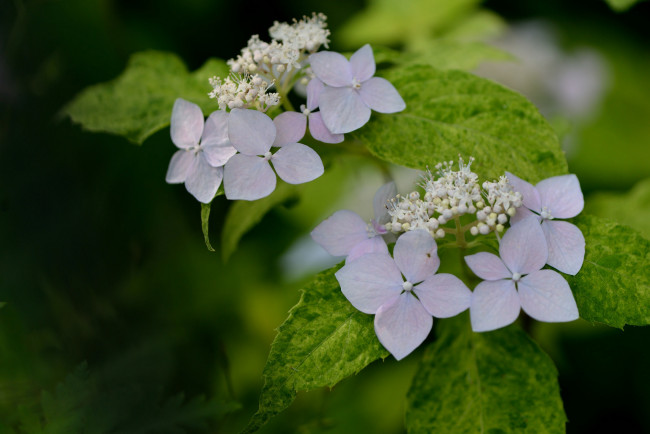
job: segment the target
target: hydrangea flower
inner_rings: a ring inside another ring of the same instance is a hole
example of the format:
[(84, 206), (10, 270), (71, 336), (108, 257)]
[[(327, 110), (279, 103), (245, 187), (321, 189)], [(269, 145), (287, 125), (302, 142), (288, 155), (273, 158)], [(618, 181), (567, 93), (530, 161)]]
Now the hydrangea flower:
[(404, 234), (396, 241), (392, 259), (388, 253), (370, 253), (348, 263), (336, 273), (342, 292), (355, 308), (367, 314), (375, 314), (374, 324), (377, 337), (385, 348), (398, 360), (408, 355), (426, 339), (432, 327), (433, 322), (432, 315), (441, 318), (454, 316), (470, 307), (471, 291), (455, 276), (448, 274), (435, 274), (440, 264), (434, 239), (426, 230), (415, 230)]
[(289, 111), (279, 114), (274, 120), (279, 133), (276, 137), (276, 143), (284, 143), (297, 142), (305, 135), (308, 120), (309, 122), (309, 129), (313, 138), (324, 143), (341, 143), (344, 139), (343, 134), (332, 134), (327, 128), (324, 123), (320, 112), (315, 112), (319, 103), (318, 98), (324, 87), (324, 84), (316, 78), (312, 78), (307, 86), (307, 97), (306, 106), (301, 106), (302, 113)]
[(475, 274), (485, 280), (477, 285), (472, 295), (470, 310), (472, 329), (477, 332), (494, 330), (510, 324), (518, 317), (521, 307), (532, 318), (546, 322), (564, 322), (578, 319), (578, 310), (573, 295), (567, 282), (560, 274), (552, 270), (541, 269), (546, 264), (548, 253), (544, 234), (536, 217), (530, 216), (511, 227), (502, 238), (499, 247), (500, 257), (490, 253), (482, 252), (465, 257), (465, 261)]
[(227, 131), (228, 113), (221, 111), (213, 112), (205, 122), (200, 106), (179, 98), (174, 103), (171, 120), (171, 140), (179, 149), (172, 157), (166, 176), (166, 183), (185, 183), (186, 189), (198, 200), (203, 203), (209, 203), (214, 197), (223, 178), (223, 165), (237, 152), (229, 140)]
[(541, 181), (535, 186), (521, 179), (510, 173), (505, 173), (516, 190), (522, 193), (524, 207), (520, 208), (511, 222), (515, 223), (530, 215), (535, 215), (541, 223), (548, 247), (548, 264), (562, 272), (573, 275), (577, 274), (581, 268), (584, 260), (585, 250), (585, 238), (578, 227), (568, 222), (555, 220), (559, 218), (564, 219), (574, 217), (580, 213), (584, 206), (584, 200), (577, 177), (572, 174), (553, 177)]
[(349, 61), (339, 53), (328, 51), (324, 51), (313, 54), (309, 58), (312, 69), (317, 78), (326, 85), (319, 96), (319, 106), (323, 120), (329, 131), (335, 134), (343, 134), (356, 130), (368, 122), (372, 110), (382, 113), (392, 113), (402, 111), (405, 107), (405, 103), (393, 85), (385, 79), (378, 77), (374, 77), (376, 66), (371, 46), (366, 44), (353, 54)]
[(300, 143), (283, 143), (279, 150), (273, 154), (269, 152), (276, 139), (276, 127), (270, 117), (265, 114), (255, 110), (245, 109), (233, 109), (230, 113), (228, 120), (228, 136), (231, 143), (239, 153), (230, 158), (224, 169), (224, 184), (225, 194), (228, 199), (256, 200), (269, 195), (276, 187), (276, 177), (269, 163), (272, 162), (278, 176), (286, 182), (292, 184), (300, 184), (316, 179), (325, 171), (321, 160), (317, 153), (310, 148)]
[(396, 186), (394, 182), (389, 182), (382, 186), (376, 193), (373, 200), (374, 218), (370, 223), (366, 223), (358, 214), (349, 210), (339, 210), (316, 227), (311, 233), (312, 239), (320, 245), (329, 253), (334, 256), (347, 256), (347, 261), (351, 261), (367, 253), (388, 253), (387, 246), (382, 236), (388, 232), (383, 225), (390, 220), (386, 204), (389, 199), (396, 195)]

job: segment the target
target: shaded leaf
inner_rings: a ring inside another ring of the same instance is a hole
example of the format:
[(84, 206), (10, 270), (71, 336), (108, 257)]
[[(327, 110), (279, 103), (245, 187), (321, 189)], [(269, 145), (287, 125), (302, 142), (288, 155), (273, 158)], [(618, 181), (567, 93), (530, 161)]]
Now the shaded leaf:
[(426, 351), (407, 396), (406, 424), (409, 433), (457, 433), (461, 432), (494, 433), (564, 433), (566, 418), (563, 408), (557, 380), (557, 371), (551, 359), (516, 325), (486, 333), (473, 333), (466, 314), (451, 319), (440, 321), (437, 331), (438, 338)]
[(292, 198), (297, 196), (297, 190), (295, 186), (284, 183), (278, 183), (276, 190), (270, 195), (264, 198), (253, 201), (235, 201), (229, 209), (224, 224), (222, 235), (222, 257), (226, 262), (236, 249), (242, 236), (260, 222), (265, 215), (274, 207), (287, 201)]
[(648, 239), (650, 239), (650, 178), (636, 184), (632, 190), (625, 194), (607, 192), (594, 194), (587, 199), (584, 212), (598, 216), (611, 219), (623, 224), (628, 225), (639, 232)]
[(390, 69), (385, 77), (393, 83), (406, 102), (406, 108), (403, 112), (383, 115), (374, 113), (369, 124), (351, 134), (365, 144), (372, 153), (381, 159), (400, 165), (422, 170), (428, 166), (433, 167), (440, 161), (457, 160), (459, 153), (466, 158), (472, 155), (477, 159), (471, 169), (486, 178), (496, 179), (507, 171), (516, 171), (533, 183), (551, 176), (567, 173), (567, 163), (554, 130), (532, 104), (522, 96), (491, 81), (460, 71), (439, 71), (426, 65)]
[(198, 104), (206, 114), (218, 109), (216, 102), (208, 98), (207, 94), (211, 89), (208, 79), (213, 76), (224, 76), (228, 74), (228, 68), (224, 61), (217, 59), (210, 59), (199, 69), (190, 73), (180, 58), (172, 53), (153, 51), (146, 51), (132, 55), (124, 72), (113, 81), (90, 86), (83, 91), (62, 110), (67, 115), (86, 130), (93, 132), (103, 132), (120, 135), (137, 144), (142, 144), (147, 137), (169, 125), (173, 103), (179, 97)]
[(269, 419), (285, 409), (292, 403), (298, 391), (305, 391), (324, 386), (333, 386), (343, 379), (360, 371), (373, 361), (387, 356), (388, 352), (381, 346), (375, 334), (373, 324), (373, 316), (365, 314), (355, 309), (342, 294), (334, 273), (341, 267), (337, 266), (316, 276), (315, 280), (305, 288), (298, 304), (292, 308), (286, 321), (280, 326), (263, 373), (265, 381), (260, 398), (259, 409), (243, 432), (254, 432), (267, 423)]
[(650, 325), (650, 241), (631, 228), (603, 218), (581, 214), (574, 222), (581, 229), (586, 241), (585, 261), (577, 276), (566, 276), (574, 294), (580, 315), (584, 319), (603, 323), (620, 329), (625, 325)]

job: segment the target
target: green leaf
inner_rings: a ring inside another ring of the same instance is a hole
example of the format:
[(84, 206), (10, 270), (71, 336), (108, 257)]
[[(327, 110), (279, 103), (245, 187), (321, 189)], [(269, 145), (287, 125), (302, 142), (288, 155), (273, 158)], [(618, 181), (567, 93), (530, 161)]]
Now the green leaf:
[(606, 0), (606, 1), (610, 7), (614, 10), (618, 12), (624, 12), (637, 3), (644, 0)]
[(522, 96), (495, 83), (462, 71), (439, 71), (426, 65), (390, 69), (385, 76), (397, 89), (406, 102), (406, 108), (403, 112), (385, 115), (373, 113), (371, 121), (351, 135), (364, 143), (373, 154), (383, 160), (408, 167), (423, 170), (428, 166), (433, 167), (440, 161), (457, 160), (459, 154), (466, 158), (472, 155), (477, 159), (472, 167), (478, 174), (490, 179), (496, 179), (507, 171), (516, 172), (533, 183), (551, 176), (567, 173), (567, 163), (554, 130), (532, 104)]
[(207, 248), (209, 251), (214, 252), (215, 250), (211, 245), (209, 235), (209, 219), (211, 208), (211, 203), (205, 204), (201, 202), (201, 213), (202, 231), (204, 236), (204, 240)]
[(495, 61), (514, 60), (513, 56), (502, 50), (484, 43), (474, 41), (470, 42), (466, 42), (450, 39), (439, 39), (426, 42), (426, 48), (405, 54), (402, 63), (406, 65), (428, 65), (441, 70), (457, 69), (464, 70), (471, 70), (475, 68), (484, 61)]
[(360, 371), (373, 361), (385, 357), (389, 354), (381, 345), (375, 335), (373, 324), (373, 316), (365, 314), (355, 309), (342, 294), (334, 274), (340, 267), (335, 267), (316, 276), (315, 280), (304, 289), (299, 303), (292, 308), (287, 319), (279, 328), (263, 373), (265, 381), (260, 397), (259, 410), (253, 417), (244, 431), (250, 433), (258, 430), (271, 418), (288, 407), (295, 398), (297, 391), (305, 391), (325, 386), (331, 387), (343, 379)]
[(566, 276), (574, 294), (580, 315), (584, 319), (603, 323), (620, 329), (625, 325), (650, 325), (650, 241), (631, 228), (606, 219), (582, 214), (573, 222), (581, 229), (586, 241), (586, 248), (584, 264), (576, 276)]
[(409, 433), (486, 433), (564, 433), (566, 418), (560, 396), (557, 378), (558, 373), (551, 359), (516, 325), (486, 333), (472, 333), (466, 313), (458, 317), (441, 321), (437, 329), (437, 339), (426, 351), (407, 396), (406, 425)]
[(601, 217), (608, 218), (629, 226), (638, 231), (646, 238), (650, 240), (650, 177), (636, 184), (632, 190), (625, 194), (611, 193), (598, 193), (591, 196), (586, 200), (584, 212)]
[(116, 80), (91, 86), (83, 91), (63, 109), (63, 113), (87, 130), (93, 132), (104, 132), (123, 136), (135, 144), (142, 144), (146, 138), (169, 124), (174, 101), (180, 97), (199, 105), (205, 113), (218, 109), (216, 102), (208, 98), (207, 94), (210, 90), (208, 79), (213, 76), (224, 76), (228, 74), (228, 68), (224, 61), (217, 59), (210, 59), (200, 69), (190, 73), (180, 58), (171, 52), (147, 51), (134, 54), (130, 59), (124, 72)]
[(276, 190), (270, 195), (264, 198), (254, 201), (237, 201), (232, 204), (228, 211), (224, 224), (222, 235), (222, 257), (226, 262), (236, 249), (242, 236), (256, 225), (272, 208), (297, 196), (297, 190), (295, 186), (284, 183), (278, 183)]

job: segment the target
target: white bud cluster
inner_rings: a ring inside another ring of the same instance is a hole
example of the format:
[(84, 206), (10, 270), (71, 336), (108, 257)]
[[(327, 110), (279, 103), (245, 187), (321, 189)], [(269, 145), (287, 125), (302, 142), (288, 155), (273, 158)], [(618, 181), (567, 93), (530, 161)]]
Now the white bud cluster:
[(472, 157), (466, 165), (460, 157), (457, 170), (453, 170), (453, 162), (447, 162), (436, 165), (437, 177), (428, 171), (421, 186), (425, 192), (423, 199), (416, 190), (405, 196), (398, 195), (389, 201), (387, 206), (392, 220), (386, 224), (386, 229), (395, 233), (418, 229), (427, 229), (434, 238), (443, 238), (446, 232), (443, 225), (466, 214), (476, 214), (477, 223), (470, 228), (471, 235), (486, 234), (492, 231), (502, 232), (509, 219), (522, 204), (521, 194), (513, 190), (506, 177), (501, 177), (497, 182), (484, 182), (482, 190), (478, 181), (478, 175), (471, 171)]
[(274, 40), (270, 43), (265, 42), (260, 39), (258, 35), (254, 35), (249, 39), (247, 47), (243, 48), (240, 55), (235, 59), (230, 59), (227, 63), (233, 72), (238, 73), (259, 73), (276, 75), (289, 71), (293, 68), (300, 69), (300, 63), (301, 51), (297, 46), (290, 42), (282, 42)]
[(479, 233), (488, 233), (493, 230), (503, 233), (504, 225), (510, 220), (508, 219), (516, 214), (516, 209), (522, 206), (522, 197), (521, 193), (515, 191), (505, 176), (501, 176), (499, 180), (491, 182), (487, 181), (482, 184), (486, 203), (486, 206), (476, 213), (479, 222), (477, 226), (473, 228), (471, 233), (475, 235)]
[(232, 73), (223, 80), (218, 77), (214, 77), (208, 80), (213, 89), (208, 95), (211, 98), (217, 99), (220, 110), (239, 108), (248, 108), (254, 105), (262, 111), (266, 111), (270, 107), (279, 104), (280, 101), (278, 93), (267, 93), (268, 88), (274, 83), (270, 84), (257, 74), (252, 76), (247, 74), (241, 75)]
[(327, 28), (326, 22), (327, 18), (323, 13), (312, 13), (312, 17), (303, 16), (303, 19), (299, 21), (294, 20), (293, 24), (282, 23), (275, 21), (273, 26), (269, 30), (270, 36), (274, 39), (290, 45), (300, 50), (305, 50), (311, 53), (315, 52), (322, 46), (328, 48), (329, 38), (330, 32)]

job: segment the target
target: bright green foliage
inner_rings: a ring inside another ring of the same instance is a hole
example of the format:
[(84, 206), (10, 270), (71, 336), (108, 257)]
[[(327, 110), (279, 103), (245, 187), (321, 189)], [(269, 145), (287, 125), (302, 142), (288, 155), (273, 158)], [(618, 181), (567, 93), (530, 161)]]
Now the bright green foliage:
[(556, 135), (552, 128), (534, 106), (522, 96), (495, 83), (461, 71), (439, 71), (426, 65), (391, 69), (385, 77), (393, 83), (406, 102), (406, 110), (399, 113), (383, 115), (374, 113), (370, 122), (352, 135), (362, 141), (374, 155), (384, 160), (400, 165), (422, 170), (428, 166), (432, 168), (439, 162), (457, 160), (459, 153), (467, 160), (470, 155), (477, 159), (471, 169), (486, 178), (496, 179), (507, 171), (514, 172), (533, 183), (550, 176), (567, 173), (567, 164)]
[(606, 1), (612, 9), (618, 12), (623, 12), (627, 10), (635, 4), (643, 0), (606, 0)]
[(75, 122), (79, 123), (84, 129), (94, 132), (104, 132), (123, 136), (135, 144), (142, 144), (146, 138), (169, 124), (174, 101), (178, 98), (183, 98), (199, 105), (205, 113), (218, 109), (216, 102), (208, 98), (207, 94), (211, 90), (208, 79), (213, 76), (224, 76), (228, 74), (228, 67), (222, 60), (210, 59), (197, 71), (190, 73), (180, 58), (172, 53), (153, 51), (135, 53), (131, 58), (124, 72), (115, 80), (89, 87), (82, 92), (62, 110)]
[(650, 242), (639, 233), (627, 226), (594, 216), (584, 215), (577, 218), (574, 223), (579, 227), (585, 236), (586, 246), (585, 260), (581, 270), (576, 276), (566, 276), (573, 291), (581, 317), (587, 320), (600, 322), (615, 327), (621, 328), (625, 325), (650, 325)]
[(272, 417), (288, 407), (295, 398), (297, 391), (305, 391), (324, 386), (331, 387), (343, 379), (358, 372), (375, 360), (386, 357), (388, 353), (381, 345), (375, 335), (372, 316), (363, 313), (354, 308), (342, 294), (334, 274), (340, 267), (335, 267), (320, 274), (304, 291), (298, 304), (292, 308), (287, 319), (279, 328), (263, 373), (265, 381), (260, 398), (259, 410), (252, 418), (245, 432), (255, 432)]
[(437, 329), (437, 340), (427, 349), (407, 397), (406, 425), (409, 433), (564, 433), (566, 418), (561, 401), (557, 379), (557, 371), (551, 359), (516, 325), (486, 333), (473, 333), (466, 314), (447, 320), (442, 320)]
[(484, 43), (475, 41), (465, 42), (452, 39), (440, 39), (430, 41), (424, 49), (406, 53), (403, 55), (404, 59), (401, 63), (408, 65), (416, 64), (423, 65), (429, 65), (440, 70), (458, 69), (463, 70), (471, 70), (475, 68), (484, 61), (494, 61), (513, 60), (513, 57), (508, 53)]
[(222, 256), (224, 261), (228, 260), (231, 255), (235, 251), (242, 236), (256, 225), (272, 208), (297, 196), (297, 191), (295, 186), (285, 183), (279, 182), (275, 191), (270, 195), (264, 198), (253, 201), (237, 201), (232, 204), (228, 211), (224, 225), (222, 235)]
[(185, 432), (183, 428), (205, 428), (206, 420), (219, 418), (240, 408), (239, 404), (233, 402), (223, 403), (209, 402), (200, 397), (186, 402), (182, 394), (162, 400), (159, 393), (144, 389), (136, 384), (119, 384), (99, 374), (93, 375), (84, 362), (57, 387), (54, 392), (43, 392), (41, 402), (43, 413), (43, 426), (28, 420), (20, 426), (28, 433), (96, 433), (119, 432), (125, 434), (168, 433), (180, 433)]
[(598, 193), (588, 198), (585, 205), (585, 212), (601, 217), (609, 218), (616, 221), (630, 226), (634, 229), (638, 231), (648, 239), (650, 239), (650, 178), (636, 184), (634, 188), (627, 194), (605, 193)]
[(334, 35), (339, 43), (349, 47), (359, 47), (367, 43), (387, 45), (392, 45), (404, 42), (413, 43), (423, 39), (429, 39), (436, 34), (441, 32), (451, 23), (470, 12), (479, 2), (475, 0), (415, 0), (411, 1), (393, 0), (372, 0), (366, 10), (354, 16), (349, 20)]
[(204, 236), (204, 240), (207, 248), (209, 251), (213, 252), (215, 251), (210, 242), (209, 233), (209, 219), (211, 208), (211, 203), (205, 204), (201, 202), (201, 215), (202, 231)]

